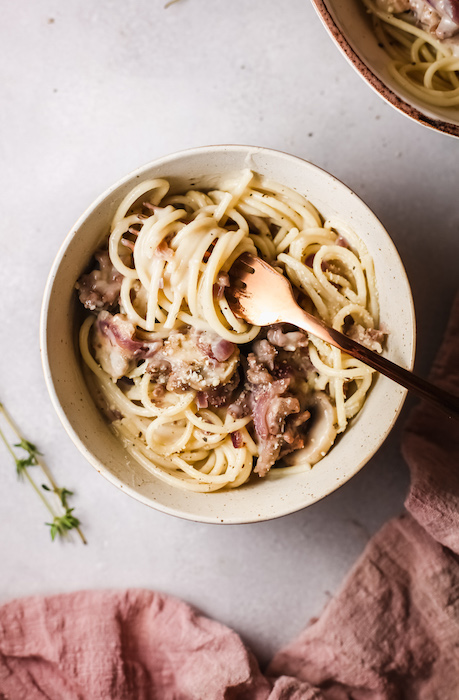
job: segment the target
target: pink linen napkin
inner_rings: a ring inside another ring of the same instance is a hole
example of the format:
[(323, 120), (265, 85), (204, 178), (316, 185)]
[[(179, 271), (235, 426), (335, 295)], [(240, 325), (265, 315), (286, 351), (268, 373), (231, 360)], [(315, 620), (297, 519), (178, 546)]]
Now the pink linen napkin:
[[(403, 453), (411, 472), (412, 483), (405, 505), (408, 512), (386, 524), (372, 540), (320, 618), (274, 657), (265, 676), (236, 633), (202, 616), (182, 601), (150, 591), (81, 592), (44, 598), (36, 597), (12, 601), (0, 608), (0, 700), (264, 700), (459, 700), (459, 424), (422, 403), (412, 413), (403, 437)], [(459, 295), (455, 303), (448, 329), (431, 374), (431, 380), (459, 395)]]
[[(309, 627), (299, 638), (275, 656), (268, 670), (273, 675), (286, 674), (320, 687), (324, 700), (459, 700), (459, 513), (459, 423), (423, 402), (414, 409), (405, 428), (402, 450), (411, 472), (411, 485), (405, 504), (408, 513), (388, 522), (370, 542), (338, 593), (328, 605), (318, 622)], [(430, 380), (459, 396), (459, 294), (454, 304), (445, 337), (430, 374)]]
[(110, 591), (86, 591), (49, 597), (34, 597), (13, 601), (0, 608), (0, 699), (17, 700), (172, 700), (235, 698), (261, 700), (268, 696), (270, 685), (263, 677), (253, 656), (244, 646), (237, 634), (224, 626), (200, 615), (184, 602), (158, 593), (144, 590)]

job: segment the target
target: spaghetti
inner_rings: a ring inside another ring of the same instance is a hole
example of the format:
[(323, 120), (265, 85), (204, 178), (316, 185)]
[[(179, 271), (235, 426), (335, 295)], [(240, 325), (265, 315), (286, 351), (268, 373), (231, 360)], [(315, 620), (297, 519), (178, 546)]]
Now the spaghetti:
[(285, 469), (275, 469), (276, 474), (308, 468), (328, 451), (337, 435), (360, 410), (372, 381), (372, 369), (306, 333), (280, 326), (261, 330), (234, 316), (225, 296), (229, 269), (244, 251), (261, 256), (284, 273), (303, 296), (298, 299), (305, 309), (380, 351), (382, 336), (378, 328), (378, 305), (373, 263), (364, 245), (350, 228), (338, 220), (323, 221), (313, 205), (296, 192), (247, 170), (209, 191), (190, 190), (184, 194), (171, 194), (166, 179), (142, 181), (123, 199), (113, 219), (107, 247), (96, 253), (93, 269), (77, 282), (81, 301), (90, 312), (81, 326), (79, 339), (81, 355), (92, 379), (93, 392), (129, 453), (152, 474), (171, 485), (204, 493), (245, 484), (253, 470), (264, 476), (277, 459), (284, 458)]
[[(459, 31), (459, 24), (448, 16), (441, 16), (431, 5), (440, 6), (441, 3), (427, 3), (423, 0), (399, 0), (400, 12), (388, 11), (393, 6), (397, 7), (397, 2), (391, 3), (386, 0), (379, 0), (379, 4), (373, 0), (362, 0), (367, 9), (372, 15), (374, 30), (379, 42), (391, 59), (388, 68), (389, 72), (402, 87), (415, 97), (430, 105), (440, 107), (454, 107), (459, 105), (459, 46), (458, 37), (450, 33)], [(444, 33), (440, 29), (443, 22), (450, 29)]]

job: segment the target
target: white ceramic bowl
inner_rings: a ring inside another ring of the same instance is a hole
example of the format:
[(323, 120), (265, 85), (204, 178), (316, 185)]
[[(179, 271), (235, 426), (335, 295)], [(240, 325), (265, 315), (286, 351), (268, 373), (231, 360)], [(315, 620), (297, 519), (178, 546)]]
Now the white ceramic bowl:
[(387, 67), (390, 59), (385, 51), (379, 44), (372, 27), (371, 20), (361, 0), (312, 0), (313, 5), (328, 32), (340, 50), (365, 81), (384, 99), (395, 108), (416, 121), (435, 130), (454, 136), (459, 137), (459, 107), (434, 107), (413, 96), (401, 87), (389, 72)]
[(414, 311), (408, 280), (394, 244), (377, 218), (355, 194), (332, 176), (310, 163), (290, 155), (262, 148), (229, 145), (198, 148), (167, 156), (140, 168), (117, 183), (95, 201), (77, 222), (65, 240), (53, 265), (45, 291), (41, 322), (41, 344), (45, 377), (54, 406), (67, 432), (88, 461), (111, 482), (130, 495), (159, 510), (193, 520), (214, 523), (246, 523), (271, 519), (302, 509), (332, 492), (358, 472), (380, 446), (390, 431), (402, 406), (406, 391), (383, 376), (377, 378), (360, 413), (324, 459), (307, 472), (269, 479), (258, 479), (235, 490), (203, 494), (173, 488), (155, 478), (128, 455), (95, 406), (84, 380), (77, 345), (75, 282), (87, 265), (94, 250), (107, 234), (112, 217), (121, 199), (139, 180), (160, 177), (169, 178), (173, 190), (180, 191), (194, 183), (248, 167), (300, 192), (308, 198), (325, 217), (338, 215), (349, 223), (367, 246), (374, 260), (381, 307), (381, 320), (391, 330), (385, 355), (406, 368), (413, 368), (415, 340)]

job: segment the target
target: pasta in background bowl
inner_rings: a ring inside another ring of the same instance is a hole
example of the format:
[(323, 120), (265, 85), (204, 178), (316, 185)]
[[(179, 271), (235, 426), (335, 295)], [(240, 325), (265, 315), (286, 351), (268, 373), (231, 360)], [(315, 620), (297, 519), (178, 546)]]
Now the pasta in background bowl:
[[(422, 22), (426, 11), (433, 14), (436, 6), (442, 7), (440, 0), (412, 0), (413, 12), (405, 12), (411, 0), (311, 0), (313, 5), (328, 32), (340, 50), (365, 81), (384, 99), (401, 112), (423, 125), (453, 136), (459, 136), (459, 45), (459, 33), (443, 39), (441, 30), (435, 33), (432, 21)], [(398, 12), (387, 12), (387, 7)], [(419, 15), (415, 13), (420, 6)]]
[[(224, 295), (212, 288), (224, 260), (228, 263), (245, 248), (256, 245), (259, 252), (285, 269), (296, 267), (294, 242), (299, 240), (298, 228), (276, 224), (277, 241), (274, 245), (253, 205), (228, 213), (235, 190), (258, 196), (260, 205), (267, 207), (275, 186), (298, 202), (304, 199), (313, 206), (303, 212), (313, 229), (325, 221), (322, 232), (332, 250), (339, 236), (344, 259), (360, 241), (360, 256), (374, 262), (374, 284), (379, 293), (381, 322), (390, 332), (383, 352), (400, 365), (411, 368), (414, 356), (414, 313), (408, 281), (393, 243), (375, 216), (348, 188), (314, 165), (293, 156), (267, 149), (239, 146), (213, 146), (173, 154), (137, 170), (101, 196), (79, 220), (64, 243), (51, 271), (44, 299), (41, 324), (41, 340), (45, 375), (53, 403), (67, 431), (87, 459), (110, 481), (139, 500), (162, 511), (204, 522), (238, 523), (270, 519), (299, 510), (330, 493), (356, 473), (375, 452), (389, 432), (403, 404), (405, 390), (383, 377), (377, 377), (363, 402), (372, 377), (357, 385), (356, 398), (332, 421), (343, 432), (329, 452), (312, 467), (299, 457), (296, 467), (272, 468), (263, 479), (250, 475), (255, 450), (247, 430), (248, 416), (227, 418), (219, 402), (214, 403), (215, 388), (231, 388), (239, 347), (236, 340), (253, 341), (259, 330), (238, 325), (224, 309)], [(112, 224), (109, 250), (123, 274), (124, 290), (115, 297), (111, 310), (96, 308), (100, 301), (83, 292), (85, 277), (93, 251), (103, 250)], [(111, 428), (91, 395), (78, 346), (78, 331), (81, 326), (80, 342), (85, 360), (104, 394), (106, 407), (114, 412)], [(154, 271), (145, 279), (141, 251), (150, 235), (154, 250), (161, 252), (154, 261), (161, 284), (151, 284)], [(220, 221), (215, 244), (202, 238), (206, 206)], [(212, 372), (203, 371), (204, 361), (195, 373), (196, 346), (208, 357), (209, 347), (220, 337), (227, 346), (212, 346)], [(171, 358), (188, 357), (191, 342), (193, 349), (193, 371), (178, 376)], [(104, 356), (104, 341), (126, 332), (122, 345), (131, 351), (112, 356), (113, 341), (108, 355)], [(173, 265), (168, 273), (169, 245), (177, 253), (181, 245), (185, 264), (179, 276)], [(260, 348), (285, 345), (281, 329), (273, 329)], [(157, 404), (151, 392), (159, 389), (159, 405), (178, 416), (175, 423), (165, 416), (158, 420)], [(76, 279), (90, 314), (85, 322), (75, 298)], [(327, 392), (332, 382), (315, 369), (311, 375)], [(242, 235), (243, 221), (234, 222), (243, 211), (251, 222), (250, 236)], [(293, 412), (308, 413), (301, 388)], [(150, 469), (145, 456), (152, 447), (160, 460)], [(327, 267), (315, 244), (317, 274)], [(271, 462), (283, 455), (285, 444), (275, 444)], [(135, 321), (138, 335), (121, 323), (129, 323), (129, 313)], [(145, 371), (152, 357), (168, 360), (155, 366)], [(204, 248), (193, 265), (194, 252), (201, 238)], [(370, 312), (362, 309), (355, 318), (367, 313), (365, 325), (372, 327)], [(191, 294), (194, 289), (205, 290), (209, 286), (209, 296)], [(330, 269), (333, 290), (337, 288), (336, 270)], [(206, 443), (215, 441), (218, 461)], [(216, 337), (214, 313), (222, 325)], [(315, 361), (320, 368), (321, 349), (316, 349)], [(281, 352), (290, 366), (289, 347)], [(368, 302), (377, 315), (376, 297)], [(225, 374), (214, 379), (215, 368)], [(233, 183), (225, 191), (221, 182)], [(201, 232), (193, 240), (189, 231)], [(210, 477), (195, 479), (196, 472)], [(188, 191), (194, 203), (183, 198)], [(187, 488), (176, 488), (180, 479)], [(126, 401), (136, 409), (131, 413)]]

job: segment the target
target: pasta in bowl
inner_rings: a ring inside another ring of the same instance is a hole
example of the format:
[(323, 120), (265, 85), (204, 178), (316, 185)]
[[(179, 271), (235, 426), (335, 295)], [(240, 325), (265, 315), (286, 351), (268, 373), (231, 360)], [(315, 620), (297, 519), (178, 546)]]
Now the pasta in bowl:
[(225, 295), (232, 263), (244, 252), (254, 253), (275, 264), (291, 281), (304, 306), (341, 331), (348, 322), (348, 332), (381, 351), (384, 333), (378, 329), (378, 304), (372, 259), (354, 232), (341, 221), (323, 221), (315, 208), (301, 194), (247, 170), (206, 192), (190, 188), (186, 193), (169, 195), (169, 182), (164, 179), (142, 181), (123, 199), (113, 219), (107, 246), (98, 250), (91, 264), (95, 267), (77, 282), (81, 302), (91, 312), (80, 328), (80, 350), (86, 365), (93, 373), (94, 386), (107, 416), (128, 450), (144, 467), (169, 484), (196, 491), (213, 491), (224, 487), (235, 488), (246, 482), (252, 472), (264, 477), (277, 461), (299, 451), (302, 470), (319, 461), (362, 406), (372, 380), (371, 369), (303, 332), (278, 325), (262, 330), (234, 317)]
[[(379, 351), (385, 338), (378, 328), (378, 272), (382, 250), (394, 258), (394, 284), (410, 297), (404, 273), (390, 239), (368, 209), (349, 190), (321, 170), (294, 157), (272, 151), (235, 146), (200, 149), (169, 157), (136, 173), (97, 202), (81, 222), (56, 261), (45, 299), (42, 329), (49, 385), (61, 418), (82, 451), (111, 480), (141, 500), (168, 512), (209, 522), (249, 522), (292, 512), (322, 497), (348, 479), (366, 461), (389, 430), (401, 406), (405, 392), (380, 377), (369, 392), (373, 377), (370, 369), (293, 327), (277, 326), (260, 330), (234, 317), (225, 298), (229, 268), (244, 250), (259, 254), (290, 278), (304, 307)], [(52, 300), (62, 283), (73, 315), (57, 354), (64, 348), (73, 384), (71, 401), (53, 341), (56, 321)], [(391, 326), (385, 348), (410, 367), (413, 351), (411, 304)], [(72, 266), (82, 307), (76, 307), (67, 262)], [(375, 240), (365, 219), (379, 232)], [(378, 390), (384, 392), (384, 407), (378, 401)], [(84, 411), (74, 401), (80, 393)], [(87, 260), (90, 243), (96, 254)]]

